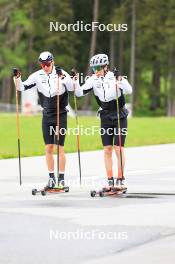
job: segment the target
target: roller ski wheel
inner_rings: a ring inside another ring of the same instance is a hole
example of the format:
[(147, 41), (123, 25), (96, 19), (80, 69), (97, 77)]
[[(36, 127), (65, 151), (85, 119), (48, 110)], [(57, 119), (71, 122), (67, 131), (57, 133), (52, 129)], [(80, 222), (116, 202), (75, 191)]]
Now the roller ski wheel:
[(128, 193), (127, 192), (127, 188), (125, 186), (126, 190), (125, 188), (122, 192), (124, 194)]
[(64, 187), (64, 191), (67, 192), (69, 192), (69, 187)]
[(42, 190), (41, 193), (42, 196), (45, 196), (46, 194), (46, 190)]
[(104, 197), (104, 191), (103, 190), (97, 191), (94, 190), (90, 192), (90, 196), (93, 197), (97, 196), (97, 195), (101, 197)]
[(37, 193), (37, 189), (33, 189), (32, 191), (32, 195), (36, 195)]
[(101, 190), (100, 192), (99, 190), (99, 195), (100, 197), (104, 197), (105, 194), (103, 190)]
[(94, 190), (90, 192), (91, 197), (95, 197), (97, 193), (95, 190)]

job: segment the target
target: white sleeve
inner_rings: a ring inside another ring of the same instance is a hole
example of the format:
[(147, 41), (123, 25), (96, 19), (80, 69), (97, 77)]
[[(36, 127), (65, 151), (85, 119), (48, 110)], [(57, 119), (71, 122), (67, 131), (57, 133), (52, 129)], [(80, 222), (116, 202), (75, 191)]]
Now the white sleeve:
[(73, 80), (73, 82), (75, 86), (75, 94), (78, 98), (79, 97), (83, 96), (83, 90), (81, 86), (79, 84), (79, 80)]
[(23, 82), (21, 79), (21, 78), (20, 76), (17, 80), (19, 84), (18, 86), (18, 90), (20, 91), (24, 91), (32, 88), (36, 86), (35, 75), (33, 74), (31, 74), (26, 81)]
[(73, 81), (70, 76), (67, 72), (63, 71), (63, 73), (65, 76), (64, 80), (63, 78), (63, 83), (65, 84), (68, 91), (74, 91), (73, 82)]
[(122, 79), (119, 84), (119, 87), (123, 90), (123, 94), (131, 94), (132, 92), (132, 87), (129, 83), (127, 79), (123, 78)]
[(79, 80), (76, 81), (76, 96), (80, 97), (83, 96), (93, 89), (93, 85), (91, 84), (93, 84), (92, 79), (90, 76), (81, 87), (79, 83)]
[(93, 89), (93, 80), (92, 76), (90, 77), (89, 77), (81, 87), (82, 91), (82, 95), (85, 95), (86, 94)]
[(65, 76), (64, 83), (65, 84), (68, 91), (73, 92), (74, 92), (74, 88), (75, 90), (75, 95), (78, 97), (82, 96), (82, 90), (80, 86), (79, 87), (79, 83), (77, 79), (76, 81), (72, 79), (68, 73), (64, 71), (63, 73), (64, 73), (66, 77)]

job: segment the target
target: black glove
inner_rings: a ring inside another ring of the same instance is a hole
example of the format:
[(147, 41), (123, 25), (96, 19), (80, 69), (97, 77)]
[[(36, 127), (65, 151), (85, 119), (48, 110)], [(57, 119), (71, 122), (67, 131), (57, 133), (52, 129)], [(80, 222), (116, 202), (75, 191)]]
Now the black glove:
[(115, 78), (116, 76), (116, 80), (117, 79), (121, 76), (120, 71), (116, 68), (115, 67), (113, 71)]
[(55, 66), (55, 69), (58, 76), (59, 76), (63, 75), (62, 70), (59, 66)]
[(70, 74), (71, 79), (72, 78), (76, 76), (77, 75), (77, 71), (73, 68), (72, 67)]
[(18, 70), (20, 69), (14, 68), (13, 67), (12, 72), (13, 76), (18, 78), (19, 77), (21, 76), (21, 72)]

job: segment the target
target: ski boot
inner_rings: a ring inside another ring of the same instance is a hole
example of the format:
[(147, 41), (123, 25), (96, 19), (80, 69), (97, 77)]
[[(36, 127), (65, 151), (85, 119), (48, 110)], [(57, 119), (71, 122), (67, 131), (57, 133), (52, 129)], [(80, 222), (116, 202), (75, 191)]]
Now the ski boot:
[(59, 174), (58, 181), (58, 186), (60, 189), (64, 189), (65, 185), (64, 176), (64, 174)]
[(52, 176), (50, 176), (49, 179), (48, 183), (45, 187), (44, 190), (48, 191), (46, 190), (50, 189), (53, 189), (54, 188), (56, 184), (56, 180), (54, 175)]
[(102, 191), (107, 192), (111, 191), (114, 186), (114, 178), (112, 177), (110, 178), (108, 178), (108, 185), (102, 189)]
[(108, 185), (109, 187), (113, 187), (114, 185), (114, 178), (112, 177), (110, 178), (108, 178)]
[(123, 177), (121, 178), (117, 178), (116, 181), (116, 186), (122, 188), (122, 189), (126, 188), (125, 184), (124, 183), (125, 178)]

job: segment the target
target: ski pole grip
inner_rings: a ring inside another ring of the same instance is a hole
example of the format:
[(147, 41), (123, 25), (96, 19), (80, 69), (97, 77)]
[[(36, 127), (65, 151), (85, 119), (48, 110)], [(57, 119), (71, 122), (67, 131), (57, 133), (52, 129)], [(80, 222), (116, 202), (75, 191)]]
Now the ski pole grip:
[(116, 76), (117, 81), (121, 75), (119, 70), (116, 68), (115, 67), (113, 71), (115, 78)]
[(13, 76), (16, 77), (20, 77), (21, 74), (19, 70), (20, 69), (14, 68), (13, 67), (12, 72)]
[(77, 72), (73, 67), (70, 73), (71, 78), (75, 77), (77, 73)]
[(58, 66), (55, 67), (56, 73), (58, 76), (59, 77), (63, 74), (62, 71), (62, 69)]

